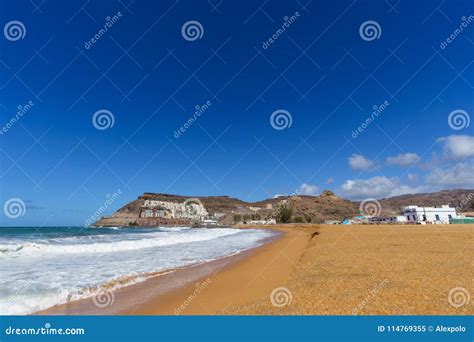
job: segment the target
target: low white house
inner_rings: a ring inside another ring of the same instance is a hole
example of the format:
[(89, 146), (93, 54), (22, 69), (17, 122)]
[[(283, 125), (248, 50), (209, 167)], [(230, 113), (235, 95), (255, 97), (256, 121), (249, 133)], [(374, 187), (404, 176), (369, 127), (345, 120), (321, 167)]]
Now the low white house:
[(407, 219), (406, 216), (402, 216), (401, 215), (397, 216), (379, 216), (371, 217), (367, 220), (369, 220), (369, 223), (407, 223)]
[(253, 220), (247, 221), (247, 224), (250, 225), (271, 225), (276, 224), (276, 220), (274, 219), (268, 219), (266, 220)]
[(216, 226), (218, 225), (218, 221), (214, 219), (206, 219), (202, 220), (202, 222), (204, 225), (212, 226)]
[(419, 223), (423, 224), (430, 223), (438, 223), (449, 224), (451, 219), (457, 217), (456, 210), (457, 209), (449, 207), (449, 205), (444, 205), (440, 207), (428, 207), (408, 206), (403, 208), (403, 214), (406, 218), (409, 223)]

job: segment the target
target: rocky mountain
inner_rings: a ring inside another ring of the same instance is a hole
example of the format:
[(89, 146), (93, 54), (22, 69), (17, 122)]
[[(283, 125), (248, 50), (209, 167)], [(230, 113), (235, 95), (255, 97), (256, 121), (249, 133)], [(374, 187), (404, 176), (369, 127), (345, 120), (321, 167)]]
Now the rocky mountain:
[(404, 195), (388, 198), (379, 199), (382, 209), (382, 213), (389, 214), (394, 214), (400, 212), (401, 208), (407, 205), (430, 206), (434, 206), (449, 205), (456, 208), (458, 212), (467, 212), (474, 211), (474, 190), (454, 189), (456, 190), (447, 190), (431, 193), (425, 193)]
[[(340, 220), (358, 215), (360, 202), (343, 199), (337, 196), (331, 191), (325, 190), (321, 195), (317, 196), (298, 195), (294, 196), (281, 196), (256, 202), (247, 202), (231, 197), (223, 196), (194, 197), (156, 193), (145, 193), (116, 211), (112, 216), (102, 218), (95, 223), (96, 226), (133, 226), (172, 225), (193, 224), (192, 220), (182, 217), (176, 218), (161, 208), (144, 208), (145, 200), (149, 199), (159, 201), (177, 203), (183, 203), (192, 199), (197, 199), (205, 208), (209, 214), (210, 218), (215, 220), (224, 225), (253, 220), (262, 220), (276, 217), (282, 208), (289, 208), (290, 222), (304, 222), (321, 223), (328, 220)], [(453, 207), (457, 207), (460, 212), (474, 211), (474, 190), (467, 190), (457, 189), (425, 194), (415, 194), (379, 199), (382, 214), (399, 214), (404, 206), (410, 205), (427, 206), (439, 206), (447, 204)], [(145, 209), (160, 217), (143, 218)]]

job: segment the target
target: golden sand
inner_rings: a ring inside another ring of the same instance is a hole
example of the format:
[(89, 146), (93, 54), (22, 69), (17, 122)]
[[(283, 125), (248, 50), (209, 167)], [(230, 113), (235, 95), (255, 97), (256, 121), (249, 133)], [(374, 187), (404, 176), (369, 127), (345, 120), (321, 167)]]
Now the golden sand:
[[(474, 257), (473, 225), (463, 225), (397, 226), (393, 225), (359, 226), (296, 225), (276, 227), (285, 233), (284, 237), (238, 257), (223, 259), (217, 262), (181, 270), (115, 291), (115, 304), (105, 309), (92, 309), (90, 300), (79, 305), (75, 303), (50, 310), (44, 313), (147, 314), (210, 314), (329, 315), (350, 314), (369, 315), (463, 315), (474, 314), (473, 261)], [(182, 284), (167, 291), (160, 291), (167, 283)]]
[(474, 314), (472, 299), (468, 304), (469, 295), (474, 295), (473, 279), (474, 243), (473, 237), (474, 227), (466, 225), (426, 226), (388, 226), (323, 226), (317, 230), (321, 233), (311, 240), (287, 281), (286, 286), (292, 294), (291, 304), (280, 308), (274, 306), (265, 298), (245, 306), (235, 307), (225, 312), (244, 314), (325, 314), (396, 315), (445, 315)]

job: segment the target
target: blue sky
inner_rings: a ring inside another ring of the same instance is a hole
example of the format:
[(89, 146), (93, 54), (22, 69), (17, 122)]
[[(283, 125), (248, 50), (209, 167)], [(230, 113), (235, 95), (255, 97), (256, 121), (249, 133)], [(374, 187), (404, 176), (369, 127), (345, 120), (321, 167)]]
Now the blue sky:
[[(431, 1), (238, 1), (99, 1), (18, 1), (0, 1), (3, 35), (0, 40), (0, 90), (1, 148), (0, 199), (2, 204), (13, 198), (21, 199), (26, 209), (20, 218), (1, 216), (0, 225), (81, 225), (110, 196), (120, 191), (109, 213), (147, 191), (192, 195), (228, 195), (252, 202), (280, 194), (318, 194), (327, 188), (346, 198), (360, 199), (453, 188), (474, 188), (473, 86), (474, 8), (472, 1), (435, 2)], [(92, 122), (94, 114), (113, 119), (113, 126)], [(16, 109), (31, 102), (27, 111), (19, 116)], [(175, 138), (175, 133), (189, 120), (193, 122)], [(273, 114), (282, 121), (270, 122)], [(188, 22), (191, 31), (182, 30)], [(199, 105), (200, 115), (194, 114)]]

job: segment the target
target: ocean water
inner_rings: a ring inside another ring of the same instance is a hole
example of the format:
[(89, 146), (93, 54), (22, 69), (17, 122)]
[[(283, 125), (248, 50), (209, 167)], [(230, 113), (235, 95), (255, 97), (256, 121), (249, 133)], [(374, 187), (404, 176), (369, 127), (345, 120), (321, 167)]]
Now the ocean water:
[(29, 314), (59, 304), (94, 295), (108, 289), (127, 285), (145, 280), (155, 272), (160, 272), (212, 260), (244, 251), (262, 244), (264, 240), (276, 234), (267, 230), (252, 229), (244, 230), (225, 228), (204, 229), (183, 227), (169, 228), (96, 228), (74, 227), (45, 227), (41, 228), (23, 227), (0, 228), (0, 314)]

